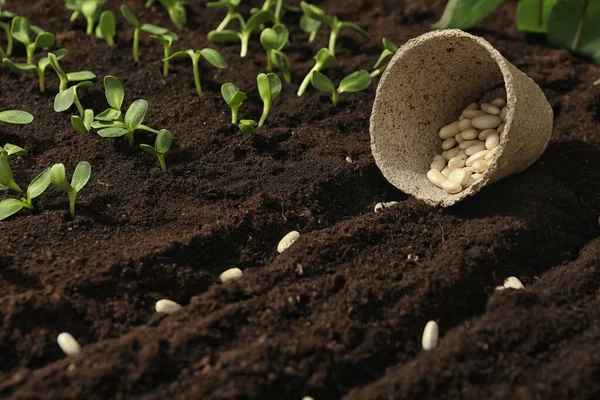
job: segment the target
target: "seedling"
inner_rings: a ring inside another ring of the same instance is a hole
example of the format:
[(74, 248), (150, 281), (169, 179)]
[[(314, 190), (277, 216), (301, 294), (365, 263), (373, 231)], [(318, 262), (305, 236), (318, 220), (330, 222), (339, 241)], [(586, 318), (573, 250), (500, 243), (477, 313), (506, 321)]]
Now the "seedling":
[(16, 182), (15, 182), (10, 164), (8, 160), (9, 156), (14, 154), (21, 155), (27, 155), (27, 151), (17, 146), (6, 144), (5, 146), (0, 148), (0, 190), (8, 190), (10, 189), (18, 193), (22, 193), (22, 190)]
[(311, 4), (302, 1), (300, 4), (303, 13), (312, 19), (329, 25), (331, 29), (328, 49), (329, 49), (332, 54), (335, 54), (335, 50), (337, 38), (340, 32), (345, 29), (350, 29), (355, 31), (366, 39), (371, 39), (368, 33), (357, 25), (347, 22), (340, 21), (337, 16), (329, 16), (321, 9)]
[(0, 201), (0, 220), (3, 220), (18, 212), (24, 208), (29, 209), (33, 209), (33, 199), (38, 197), (47, 189), (51, 182), (49, 175), (50, 169), (46, 169), (32, 180), (28, 186), (26, 192), (26, 198), (11, 198)]
[(319, 71), (315, 71), (312, 73), (311, 82), (314, 88), (322, 92), (330, 93), (332, 97), (332, 102), (334, 106), (337, 104), (340, 94), (346, 92), (358, 92), (364, 90), (369, 87), (371, 80), (370, 74), (364, 70), (359, 70), (343, 78), (337, 89), (330, 79)]
[(173, 54), (164, 60), (171, 60), (184, 57), (189, 56), (192, 62), (195, 85), (198, 96), (202, 96), (202, 91), (200, 79), (199, 64), (200, 59), (204, 57), (209, 63), (217, 68), (222, 69), (227, 68), (228, 65), (220, 53), (213, 49), (209, 48), (194, 51), (190, 49), (185, 51), (180, 51)]
[(264, 105), (262, 114), (257, 127), (262, 127), (266, 121), (272, 105), (274, 101), (279, 94), (282, 87), (280, 79), (276, 74), (272, 73), (266, 74), (262, 73), (257, 76), (257, 82), (259, 93)]
[(3, 4), (4, 0), (0, 0), (0, 29), (3, 29), (5, 32), (7, 40), (7, 45), (5, 50), (0, 47), (0, 58), (5, 58), (11, 56), (13, 48), (14, 42), (13, 38), (10, 32), (10, 24), (6, 22), (1, 21), (2, 18), (12, 18), (16, 15), (7, 11), (2, 11), (1, 8)]
[[(160, 3), (166, 8), (171, 20), (180, 31), (184, 26), (187, 20), (187, 16), (183, 0), (159, 0)], [(154, 4), (156, 0), (148, 0), (145, 5), (146, 9), (150, 7)]]
[(139, 52), (138, 54), (140, 32), (143, 31), (150, 33), (152, 35), (158, 36), (169, 33), (168, 29), (149, 24), (140, 24), (139, 20), (133, 13), (126, 5), (121, 5), (121, 11), (123, 16), (127, 21), (131, 25), (134, 27), (133, 44), (133, 48), (132, 52), (134, 61), (139, 63)]
[(52, 53), (48, 53), (48, 57), (50, 64), (56, 73), (60, 81), (59, 86), (59, 91), (61, 92), (67, 90), (68, 83), (86, 81), (95, 79), (96, 75), (90, 71), (82, 71), (67, 73), (66, 74), (57, 61), (59, 60), (58, 56)]
[(62, 112), (68, 110), (74, 103), (81, 117), (84, 117), (84, 110), (82, 106), (78, 97), (77, 91), (80, 89), (85, 89), (90, 87), (94, 84), (90, 81), (84, 81), (72, 86), (66, 90), (61, 92), (58, 92), (54, 100), (54, 108), (55, 112)]
[(253, 120), (241, 120), (238, 127), (242, 132), (249, 135), (253, 135), (255, 134), (258, 127), (259, 126), (257, 122)]
[(315, 61), (315, 65), (313, 67), (305, 77), (298, 90), (297, 95), (301, 97), (308, 87), (311, 81), (312, 73), (315, 71), (320, 71), (324, 69), (333, 67), (336, 65), (337, 61), (334, 55), (326, 48), (321, 48), (314, 57)]
[(116, 34), (116, 19), (114, 13), (111, 11), (103, 11), (100, 16), (98, 25), (96, 26), (95, 33), (96, 37), (105, 40), (110, 47), (114, 46), (114, 38)]
[(291, 82), (288, 57), (281, 51), (287, 42), (289, 37), (289, 33), (286, 27), (281, 24), (277, 24), (270, 28), (266, 28), (261, 32), (260, 41), (267, 54), (267, 70), (272, 71), (274, 64), (282, 73), (287, 83)]
[(221, 0), (207, 3), (206, 5), (208, 8), (221, 9), (226, 9), (227, 11), (226, 16), (215, 30), (218, 32), (224, 30), (228, 25), (234, 18), (241, 18), (241, 15), (236, 12), (236, 7), (240, 4), (241, 0)]
[(99, 121), (116, 121), (121, 119), (122, 114), (121, 110), (124, 98), (124, 89), (120, 81), (116, 77), (108, 75), (104, 79), (105, 96), (109, 106), (109, 108), (97, 115), (95, 119)]
[(92, 127), (98, 129), (98, 133), (100, 136), (108, 138), (126, 136), (129, 146), (133, 146), (134, 134), (135, 130), (145, 130), (153, 133), (157, 133), (157, 131), (142, 124), (147, 112), (148, 106), (148, 102), (142, 99), (138, 99), (131, 104), (124, 117), (124, 121), (96, 122), (92, 123)]
[(226, 83), (221, 86), (221, 92), (222, 96), (229, 107), (230, 107), (232, 115), (232, 125), (237, 123), (238, 112), (239, 108), (242, 104), (247, 98), (246, 94), (240, 90), (235, 84), (231, 83)]
[(246, 57), (248, 50), (248, 44), (252, 33), (261, 26), (265, 24), (266, 22), (274, 20), (274, 14), (270, 11), (259, 10), (255, 13), (246, 21), (238, 14), (237, 14), (241, 27), (241, 31), (238, 32), (231, 30), (212, 31), (208, 33), (208, 40), (214, 43), (234, 43), (240, 40), (241, 44), (240, 57)]
[[(18, 16), (13, 18), (11, 26), (11, 33), (12, 37), (24, 45), (26, 49), (27, 57), (27, 63), (33, 65), (35, 49), (50, 47), (54, 44), (54, 36), (52, 33), (46, 32), (37, 27), (31, 26), (26, 18)], [(32, 42), (32, 37), (33, 33), (36, 33), (35, 39)]]
[(172, 144), (173, 139), (173, 135), (167, 130), (161, 128), (158, 133), (156, 138), (154, 147), (146, 144), (140, 144), (140, 148), (144, 151), (157, 157), (162, 170), (166, 172), (165, 155), (169, 150)]
[(71, 116), (71, 123), (76, 132), (84, 134), (85, 133), (89, 133), (93, 123), (94, 119), (94, 112), (90, 109), (85, 109), (83, 115), (83, 117), (75, 115)]
[(79, 163), (76, 167), (72, 177), (71, 183), (68, 182), (66, 177), (65, 166), (61, 163), (53, 165), (50, 170), (49, 175), (51, 183), (56, 187), (66, 192), (69, 199), (69, 210), (73, 220), (75, 217), (75, 204), (77, 195), (82, 188), (87, 184), (91, 175), (91, 166), (88, 162), (84, 161)]
[(374, 66), (374, 71), (370, 74), (371, 78), (379, 76), (387, 68), (388, 62), (383, 62), (388, 58), (392, 56), (397, 52), (398, 48), (395, 44), (391, 42), (384, 38), (383, 37), (382, 41), (384, 48), (378, 60)]
[(172, 32), (168, 32), (160, 35), (151, 35), (150, 37), (159, 41), (163, 44), (164, 51), (163, 60), (163, 76), (168, 76), (169, 70), (169, 61), (168, 59), (171, 53), (170, 52), (173, 41), (179, 40), (176, 34)]
[(30, 113), (24, 111), (18, 110), (5, 110), (0, 112), (0, 122), (16, 125), (23, 125), (28, 124), (32, 122), (34, 118)]
[(70, 18), (70, 21), (73, 22), (77, 19), (79, 15), (83, 15), (86, 20), (87, 24), (86, 34), (91, 35), (94, 31), (94, 25), (98, 19), (106, 0), (66, 0), (65, 3), (66, 8), (73, 11), (73, 13)]
[(7, 157), (12, 156), (10, 155), (28, 156), (28, 151), (18, 146), (9, 143), (5, 143), (4, 147), (0, 147), (0, 155), (3, 155)]
[(300, 27), (304, 32), (309, 34), (308, 44), (312, 43), (316, 37), (316, 36), (321, 25), (321, 21), (313, 19), (304, 13), (300, 20)]
[[(46, 68), (50, 65), (49, 57), (43, 57), (38, 61), (38, 65), (23, 63), (14, 63), (7, 58), (2, 59), (2, 62), (10, 68), (15, 70), (27, 72), (30, 71), (36, 71), (38, 75), (39, 86), (40, 92), (45, 93), (45, 72)], [(62, 59), (67, 53), (67, 49), (58, 49), (55, 54), (57, 59), (58, 60)]]

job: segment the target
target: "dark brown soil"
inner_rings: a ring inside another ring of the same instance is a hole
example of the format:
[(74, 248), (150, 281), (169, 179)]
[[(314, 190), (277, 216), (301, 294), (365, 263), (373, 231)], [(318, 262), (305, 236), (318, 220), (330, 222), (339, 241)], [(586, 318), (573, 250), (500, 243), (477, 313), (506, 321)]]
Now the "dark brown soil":
[[(369, 119), (375, 88), (344, 96), (338, 108), (331, 107), (326, 96), (310, 91), (300, 99), (294, 94), (298, 85), (285, 86), (265, 129), (251, 141), (229, 124), (229, 113), (219, 94), (219, 84), (233, 80), (251, 97), (241, 111), (243, 118), (258, 118), (261, 108), (253, 79), (266, 65), (257, 37), (252, 40), (250, 57), (239, 59), (237, 45), (219, 47), (231, 67), (224, 71), (203, 66), (204, 97), (195, 96), (190, 61), (175, 62), (168, 78), (161, 76), (161, 46), (145, 37), (140, 47), (141, 64), (131, 62), (131, 29), (121, 22), (116, 48), (85, 36), (83, 20), (70, 24), (69, 13), (58, 0), (9, 0), (6, 8), (57, 34), (58, 46), (70, 51), (62, 64), (67, 71), (90, 69), (100, 76), (93, 88), (82, 95), (83, 104), (100, 112), (105, 106), (100, 77), (110, 74), (120, 77), (126, 89), (126, 105), (139, 97), (150, 101), (148, 125), (173, 131), (177, 143), (167, 157), (168, 171), (162, 174), (155, 159), (136, 146), (153, 138), (139, 134), (133, 149), (123, 141), (76, 134), (70, 126), (68, 113), (53, 113), (52, 100), (59, 82), (49, 70), (47, 94), (38, 93), (36, 77), (0, 69), (0, 109), (22, 108), (36, 115), (32, 126), (0, 126), (0, 140), (28, 148), (30, 157), (12, 159), (17, 182), (24, 185), (45, 167), (63, 161), (70, 172), (81, 159), (93, 164), (92, 182), (81, 192), (75, 221), (68, 219), (66, 195), (54, 189), (41, 196), (37, 210), (0, 223), (0, 399), (299, 399), (309, 395), (317, 399), (600, 399), (600, 226), (600, 86), (591, 86), (599, 76), (597, 67), (565, 51), (551, 48), (541, 36), (527, 36), (515, 30), (515, 2), (508, 2), (475, 29), (542, 87), (556, 113), (553, 140), (545, 154), (526, 172), (493, 185), (451, 209), (437, 210), (398, 192), (386, 182), (374, 164), (369, 147)], [(378, 56), (382, 36), (398, 44), (427, 31), (442, 11), (445, 1), (397, 0), (349, 0), (319, 2), (326, 10), (366, 28), (375, 39), (368, 43), (353, 33), (341, 35), (338, 47), (340, 66), (329, 73), (336, 80), (357, 68), (370, 68)], [(223, 12), (205, 9), (204, 1), (189, 0), (189, 22), (174, 49), (209, 47), (205, 34), (217, 25)], [(299, 82), (312, 64), (312, 54), (328, 41), (325, 28), (311, 47), (297, 27), (298, 15), (288, 14), (284, 20), (292, 29), (291, 59), (294, 82)], [(420, 350), (420, 335), (427, 320), (438, 320), (442, 339), (434, 352)], [(57, 334), (70, 331), (85, 348), (79, 357), (65, 357), (55, 342)], [(167, 26), (169, 19), (162, 8), (144, 10), (143, 1), (124, 1), (145, 21)], [(154, 313), (154, 302), (167, 297), (186, 306), (172, 317)], [(300, 240), (281, 256), (275, 251), (279, 239), (292, 229), (302, 232)], [(245, 270), (242, 281), (220, 285), (218, 275), (232, 266)], [(527, 290), (493, 292), (511, 274), (521, 278)], [(372, 213), (376, 202), (396, 200), (400, 204), (379, 214)], [(116, 11), (121, 2), (109, 1), (108, 7)], [(17, 60), (23, 60), (24, 50), (17, 45)]]

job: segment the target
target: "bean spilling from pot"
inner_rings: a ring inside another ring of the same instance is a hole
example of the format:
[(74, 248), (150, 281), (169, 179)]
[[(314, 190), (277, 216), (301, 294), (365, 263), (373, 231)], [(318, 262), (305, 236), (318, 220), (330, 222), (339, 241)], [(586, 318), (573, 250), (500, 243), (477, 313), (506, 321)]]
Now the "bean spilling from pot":
[(496, 153), (504, 127), (507, 112), (506, 101), (502, 98), (497, 98), (489, 103), (478, 104), (474, 103), (469, 104), (457, 120), (441, 128), (439, 132), (439, 137), (442, 141), (441, 146), (441, 154), (435, 156), (427, 173), (427, 177), (431, 183), (451, 194), (459, 193), (482, 178), (484, 173), (492, 163)]

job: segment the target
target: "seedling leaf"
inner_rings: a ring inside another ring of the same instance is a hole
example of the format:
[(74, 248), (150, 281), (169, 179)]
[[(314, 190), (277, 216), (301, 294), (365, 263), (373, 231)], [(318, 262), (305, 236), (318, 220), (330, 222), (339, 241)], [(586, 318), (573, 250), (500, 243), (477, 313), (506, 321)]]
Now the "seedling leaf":
[(318, 90), (322, 92), (329, 93), (333, 93), (336, 91), (334, 83), (325, 75), (318, 71), (314, 71), (312, 74), (311, 81), (312, 85)]
[(52, 46), (54, 43), (54, 35), (51, 33), (47, 32), (43, 32), (43, 33), (38, 34), (35, 40), (35, 47), (38, 48), (44, 48)]
[(131, 132), (135, 131), (144, 120), (147, 112), (148, 106), (148, 102), (142, 99), (138, 99), (131, 104), (125, 115), (124, 123), (128, 131)]
[(333, 25), (334, 18), (328, 15), (323, 10), (311, 4), (307, 3), (303, 1), (299, 4), (304, 14), (317, 21), (325, 23), (329, 25)]
[(93, 72), (89, 71), (76, 71), (78, 72), (74, 72), (68, 73), (66, 74), (67, 80), (70, 82), (76, 82), (83, 81), (92, 80), (96, 78), (96, 76)]
[(213, 49), (209, 48), (204, 49), (200, 50), (201, 55), (212, 65), (218, 68), (223, 69), (228, 67), (227, 63), (219, 52)]
[(145, 23), (141, 26), (141, 30), (142, 30), (149, 33), (153, 35), (160, 35), (167, 34), (169, 31), (165, 28), (150, 24)]
[(252, 120), (241, 120), (239, 124), (239, 128), (243, 133), (251, 135), (255, 134), (258, 127), (258, 123), (256, 121)]
[(558, 0), (519, 0), (517, 8), (517, 26), (520, 31), (523, 31), (539, 33), (547, 33), (548, 25), (548, 19), (553, 8), (556, 4)]
[[(104, 128), (99, 130), (98, 133), (101, 137), (110, 138), (123, 136), (129, 132), (126, 128), (122, 127), (107, 127), (109, 128)], [(95, 128), (94, 124), (92, 126)]]
[(28, 19), (18, 16), (13, 18), (11, 26), (11, 35), (18, 41), (23, 44), (27, 46), (31, 43), (30, 36), (29, 37), (30, 28), (29, 24)]
[(115, 121), (121, 118), (122, 112), (114, 109), (110, 108), (106, 110), (95, 116), (95, 119), (99, 121)]
[(7, 155), (7, 156), (16, 155), (23, 156), (27, 156), (28, 154), (27, 150), (24, 149), (18, 146), (8, 143), (7, 142), (4, 146), (4, 151), (6, 151)]
[(20, 211), (24, 206), (25, 208), (25, 203), (17, 199), (11, 198), (0, 201), (0, 220), (3, 220), (15, 214)]
[(438, 21), (431, 26), (436, 29), (457, 28), (463, 29), (471, 27), (484, 18), (497, 8), (501, 4), (503, 0), (449, 0), (439, 21)]
[(140, 144), (140, 147), (143, 151), (156, 156), (160, 154), (155, 148), (147, 144)]
[[(108, 103), (112, 109), (117, 110), (121, 109), (124, 98), (124, 89), (122, 83), (118, 79), (113, 76), (108, 75), (104, 79), (105, 95)], [(120, 118), (120, 114), (118, 117), (113, 119)]]
[(54, 108), (55, 112), (62, 112), (68, 110), (74, 102), (75, 94), (75, 85), (66, 90), (58, 93), (57, 94), (54, 99)]
[(341, 82), (338, 89), (339, 93), (348, 92), (358, 92), (366, 89), (371, 83), (371, 78), (369, 73), (365, 70), (361, 70), (353, 73), (345, 77)]
[(68, 193), (72, 191), (72, 187), (68, 182), (66, 178), (65, 166), (61, 162), (52, 166), (50, 170), (50, 179), (52, 184), (57, 187)]
[(233, 83), (229, 82), (224, 84), (221, 87), (221, 92), (223, 97), (227, 104), (231, 106), (232, 102), (233, 99), (237, 92), (239, 92), (239, 87), (238, 87)]
[(235, 31), (231, 30), (227, 30), (217, 31), (213, 30), (208, 33), (207, 37), (210, 42), (217, 44), (221, 44), (234, 43), (240, 41), (239, 34)]
[(86, 161), (82, 161), (77, 165), (72, 178), (71, 185), (76, 192), (78, 192), (86, 185), (90, 178), (91, 174), (91, 165)]
[(72, 115), (71, 118), (71, 124), (75, 131), (82, 134), (88, 133), (88, 129), (86, 128), (82, 118), (80, 116), (76, 115)]
[(114, 45), (114, 38), (116, 34), (116, 19), (114, 13), (111, 11), (103, 11), (100, 16), (99, 22), (96, 28), (96, 36), (107, 41), (110, 47)]
[(26, 190), (28, 200), (31, 200), (39, 196), (47, 189), (51, 182), (50, 179), (50, 168), (48, 168), (41, 173), (32, 180)]
[(272, 12), (267, 10), (260, 10), (250, 17), (246, 23), (245, 29), (242, 29), (246, 32), (252, 32), (258, 28), (266, 23), (266, 22), (274, 20), (274, 16)]
[(173, 141), (173, 135), (167, 130), (161, 129), (158, 134), (155, 141), (155, 148), (160, 154), (164, 154), (169, 151)]
[(124, 3), (121, 7), (121, 11), (123, 16), (127, 21), (127, 22), (133, 26), (138, 29), (142, 27), (139, 21), (135, 15)]
[(30, 113), (24, 111), (16, 110), (7, 110), (3, 111), (0, 111), (0, 122), (2, 122), (17, 125), (21, 125), (28, 124), (32, 122), (34, 118)]

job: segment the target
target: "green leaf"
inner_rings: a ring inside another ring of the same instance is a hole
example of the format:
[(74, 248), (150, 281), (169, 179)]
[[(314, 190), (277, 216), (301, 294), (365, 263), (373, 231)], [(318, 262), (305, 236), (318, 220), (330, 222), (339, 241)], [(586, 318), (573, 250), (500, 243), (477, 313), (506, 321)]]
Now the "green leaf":
[(340, 27), (340, 31), (347, 28), (353, 30), (358, 33), (362, 36), (367, 39), (370, 39), (370, 35), (363, 29), (357, 25), (352, 23), (347, 22), (343, 22), (339, 25)]
[(288, 41), (289, 33), (286, 27), (281, 24), (277, 24), (272, 28), (267, 28), (262, 31), (260, 37), (260, 41), (264, 48), (268, 50), (281, 50)]
[(126, 127), (129, 132), (134, 132), (143, 121), (146, 115), (148, 107), (148, 102), (142, 99), (138, 99), (131, 104), (125, 115), (124, 123)]
[(130, 25), (134, 26), (134, 28), (138, 29), (142, 27), (139, 21), (135, 15), (125, 4), (121, 5), (121, 11), (123, 16), (127, 21)]
[(551, 12), (557, 1), (558, 0), (520, 0), (517, 7), (517, 26), (520, 31), (523, 31), (539, 33), (547, 33), (548, 21)]
[(484, 18), (497, 8), (501, 4), (503, 0), (449, 0), (439, 21), (438, 21), (431, 26), (436, 29), (457, 28), (463, 29), (471, 27)]
[(76, 82), (81, 81), (92, 80), (96, 78), (96, 76), (93, 72), (89, 71), (79, 71), (75, 72), (67, 73), (66, 75), (68, 82)]
[(234, 97), (237, 91), (238, 93), (239, 91), (239, 87), (237, 87), (234, 83), (228, 82), (229, 83), (224, 83), (221, 87), (221, 92), (222, 96), (228, 105), (231, 105), (231, 101)]
[(334, 21), (333, 17), (328, 15), (321, 9), (311, 4), (306, 3), (303, 0), (300, 4), (303, 13), (313, 19), (327, 24), (332, 25)]
[(54, 99), (54, 112), (62, 112), (68, 110), (74, 102), (75, 94), (75, 86), (73, 86), (62, 92), (57, 93)]
[(164, 154), (168, 152), (172, 144), (173, 140), (173, 135), (167, 130), (161, 129), (157, 135), (155, 142), (155, 148), (159, 153)]
[(71, 185), (68, 182), (66, 178), (65, 166), (61, 163), (53, 165), (50, 170), (50, 179), (52, 184), (58, 188), (59, 188), (66, 192), (71, 192), (73, 189)]
[(100, 16), (98, 27), (98, 30), (101, 35), (96, 35), (103, 39), (113, 38), (116, 34), (116, 19), (114, 13), (111, 11), (103, 11)]
[(251, 135), (255, 134), (256, 131), (258, 127), (258, 123), (256, 121), (252, 120), (241, 120), (239, 124), (239, 128), (243, 133)]
[(83, 161), (78, 163), (73, 174), (71, 185), (77, 193), (88, 183), (91, 175), (91, 166), (88, 161)]
[(348, 92), (358, 92), (364, 90), (370, 86), (371, 82), (371, 78), (369, 73), (365, 70), (361, 70), (353, 73), (345, 77), (341, 82), (338, 89), (339, 93)]
[(30, 34), (30, 28), (29, 23), (27, 19), (23, 17), (17, 16), (12, 20), (11, 29), (11, 35), (18, 41), (23, 44), (27, 46), (31, 43)]
[(4, 148), (5, 152), (6, 150), (7, 156), (15, 155), (24, 156), (28, 156), (28, 151), (18, 146), (9, 143), (5, 143)]
[(76, 115), (72, 115), (71, 118), (71, 124), (74, 129), (77, 133), (84, 134), (89, 132), (84, 123), (82, 118), (80, 116)]
[(27, 188), (27, 199), (30, 200), (40, 196), (48, 187), (51, 183), (50, 178), (50, 168), (48, 168), (41, 173), (32, 180)]
[(35, 47), (38, 48), (46, 48), (52, 46), (54, 43), (54, 34), (48, 32), (45, 32), (38, 34), (35, 40)]
[(187, 16), (186, 11), (184, 6), (181, 2), (177, 2), (174, 6), (168, 8), (168, 13), (173, 24), (179, 29), (183, 29), (184, 25), (185, 25), (187, 20)]
[(96, 120), (92, 123), (91, 127), (95, 129), (102, 129), (115, 127), (119, 127), (125, 129), (125, 131), (127, 131), (123, 122), (114, 120), (110, 121), (100, 120)]
[(153, 147), (147, 144), (140, 144), (140, 147), (143, 151), (156, 156), (157, 155), (161, 154)]
[(209, 48), (205, 48), (200, 51), (201, 55), (211, 64), (219, 69), (223, 69), (228, 67), (227, 63), (219, 52), (213, 49)]
[(385, 38), (383, 38), (382, 41), (384, 48), (391, 52), (395, 54), (397, 52), (398, 48), (398, 46), (393, 43), (389, 41)]
[(383, 62), (388, 57), (392, 56), (397, 52), (398, 48), (396, 45), (383, 38), (382, 42), (383, 42), (384, 49), (381, 54), (379, 58), (373, 67), (375, 69), (379, 67)]
[(551, 12), (548, 22), (548, 37), (551, 43), (568, 49), (591, 59), (600, 65), (600, 2), (596, 1), (576, 0), (559, 0)]
[(300, 22), (300, 28), (306, 33), (311, 33), (314, 31), (318, 30), (321, 24), (322, 24), (321, 21), (311, 18), (309, 15), (305, 14), (301, 17)]
[(84, 112), (83, 122), (86, 129), (89, 133), (89, 131), (94, 120), (94, 113), (92, 109), (85, 109)]
[(271, 95), (271, 101), (275, 99), (280, 93), (282, 88), (281, 80), (280, 79), (276, 74), (272, 73), (268, 73), (267, 76), (269, 83), (270, 97)]
[(314, 58), (317, 65), (320, 65), (321, 69), (330, 68), (335, 66), (337, 62), (335, 55), (327, 48), (321, 48), (317, 53)]
[(267, 10), (260, 10), (250, 17), (246, 23), (245, 29), (242, 30), (247, 33), (252, 32), (269, 21), (274, 21), (274, 16), (272, 12)]
[(188, 50), (175, 52), (168, 57), (164, 59), (163, 60), (163, 61), (168, 60), (172, 60), (187, 57), (194, 58), (194, 53), (196, 53), (192, 50), (190, 49)]
[[(259, 94), (264, 103), (270, 103), (271, 99), (270, 82), (266, 74), (262, 73), (257, 76), (257, 84), (259, 92)], [(241, 125), (241, 120), (240, 123)]]
[[(119, 137), (123, 136), (129, 132), (126, 128), (117, 126), (118, 127), (110, 127), (101, 129), (98, 131), (98, 135), (102, 137), (108, 138)], [(93, 124), (92, 126), (96, 129), (98, 129)]]
[(0, 201), (0, 220), (3, 220), (13, 215), (18, 212), (24, 207), (25, 207), (25, 203), (17, 199), (10, 198)]
[[(7, 58), (3, 58), (2, 60), (3, 64), (7, 65), (10, 68), (14, 70), (21, 71), (29, 72), (30, 71), (36, 71), (38, 70), (38, 66), (30, 64), (24, 63), (14, 63)], [(40, 62), (41, 64), (41, 59)]]
[[(110, 107), (116, 110), (120, 110), (124, 99), (124, 89), (122, 83), (114, 76), (109, 75), (104, 78), (105, 96)], [(116, 119), (120, 117), (114, 118)]]
[(0, 184), (5, 187), (12, 188), (13, 186), (14, 179), (10, 165), (6, 156), (1, 154), (0, 155)]
[(210, 42), (217, 44), (221, 44), (234, 43), (240, 41), (239, 35), (236, 31), (230, 30), (215, 31), (213, 30), (208, 33), (207, 37)]
[(32, 122), (34, 118), (30, 113), (24, 111), (16, 110), (6, 110), (4, 111), (0, 111), (0, 122), (2, 122), (17, 125), (23, 125), (28, 124)]
[(333, 93), (336, 91), (335, 86), (331, 80), (325, 75), (318, 71), (313, 71), (311, 78), (311, 82), (314, 87), (318, 90), (322, 92), (329, 93)]
[(115, 121), (121, 118), (122, 112), (114, 109), (110, 108), (106, 110), (95, 116), (95, 119), (99, 121)]
[(163, 35), (168, 33), (169, 31), (165, 28), (150, 24), (145, 24), (141, 25), (141, 30), (149, 33), (155, 35)]

